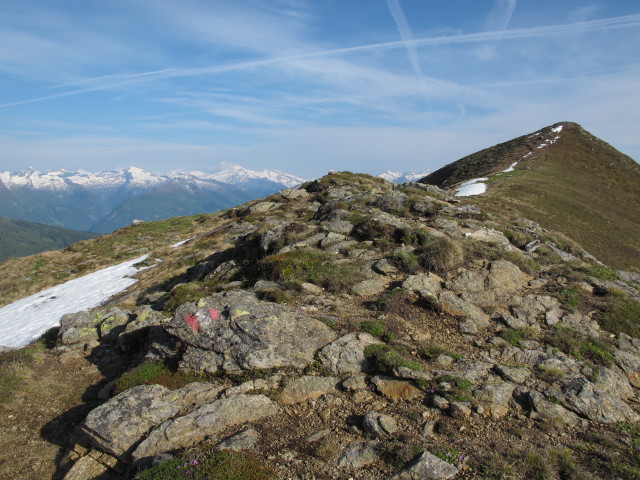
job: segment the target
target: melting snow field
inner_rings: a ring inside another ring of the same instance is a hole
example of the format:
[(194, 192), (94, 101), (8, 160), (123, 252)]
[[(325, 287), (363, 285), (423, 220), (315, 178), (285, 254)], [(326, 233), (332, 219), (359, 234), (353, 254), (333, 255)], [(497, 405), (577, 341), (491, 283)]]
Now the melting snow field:
[(487, 187), (484, 181), (488, 180), (488, 178), (477, 178), (463, 183), (458, 189), (455, 196), (468, 196), (477, 195), (481, 194), (485, 192)]
[(148, 255), (144, 256), (71, 280), (8, 305), (0, 309), (0, 345), (12, 347), (17, 347), (25, 345), (38, 338), (49, 329), (59, 325), (60, 318), (66, 314), (88, 309), (98, 306), (106, 299), (124, 290), (136, 282), (131, 276), (139, 271), (134, 265), (144, 260)]

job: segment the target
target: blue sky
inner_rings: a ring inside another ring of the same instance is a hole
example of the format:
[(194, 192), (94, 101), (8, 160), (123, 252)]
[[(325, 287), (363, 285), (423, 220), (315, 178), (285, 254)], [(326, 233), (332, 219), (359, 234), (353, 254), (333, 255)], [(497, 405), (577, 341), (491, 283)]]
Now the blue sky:
[(308, 178), (318, 177), (330, 169), (378, 174), (386, 170), (416, 171), (437, 168), (468, 154), (559, 121), (574, 121), (638, 161), (640, 157), (640, 3), (636, 0), (454, 0), (447, 2), (423, 0), (108, 0), (0, 1), (0, 170), (80, 168), (94, 171), (136, 166), (158, 173), (176, 169), (213, 171), (226, 164), (239, 164), (252, 169), (277, 169)]

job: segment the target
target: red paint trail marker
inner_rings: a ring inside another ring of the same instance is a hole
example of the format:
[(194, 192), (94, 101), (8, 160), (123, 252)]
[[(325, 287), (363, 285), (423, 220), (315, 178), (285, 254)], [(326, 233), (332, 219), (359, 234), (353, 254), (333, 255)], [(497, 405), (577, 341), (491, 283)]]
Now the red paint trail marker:
[(197, 333), (199, 331), (200, 325), (199, 321), (197, 317), (194, 313), (190, 314), (186, 315), (185, 314), (184, 319), (187, 324), (193, 331)]

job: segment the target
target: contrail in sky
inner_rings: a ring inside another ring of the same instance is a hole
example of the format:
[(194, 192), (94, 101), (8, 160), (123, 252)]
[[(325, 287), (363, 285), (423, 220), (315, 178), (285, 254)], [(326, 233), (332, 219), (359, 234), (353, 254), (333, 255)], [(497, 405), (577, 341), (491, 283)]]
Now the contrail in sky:
[(157, 80), (204, 75), (212, 75), (250, 69), (318, 57), (336, 56), (364, 52), (389, 50), (419, 46), (430, 47), (445, 45), (482, 43), (500, 40), (514, 40), (562, 35), (579, 31), (599, 31), (635, 27), (640, 26), (640, 14), (630, 15), (575, 23), (497, 31), (403, 40), (312, 52), (288, 56), (263, 59), (216, 66), (195, 68), (171, 68), (134, 74), (120, 74), (111, 76), (90, 78), (75, 85), (88, 84), (100, 80), (101, 84), (51, 95), (8, 103), (0, 104), (0, 108), (4, 108), (53, 99), (116, 88), (128, 85)]
[[(403, 10), (398, 0), (387, 0), (387, 4), (390, 12), (395, 22), (403, 42), (409, 42), (413, 40), (413, 35)], [(405, 45), (411, 64), (416, 75), (422, 81), (423, 76), (415, 43), (407, 43)]]
[[(487, 31), (501, 32), (505, 32), (510, 22), (516, 7), (517, 0), (496, 0), (492, 10), (488, 16), (485, 23)], [(481, 59), (485, 60), (494, 55), (496, 49), (502, 38), (496, 38), (493, 43), (489, 43), (479, 50)]]

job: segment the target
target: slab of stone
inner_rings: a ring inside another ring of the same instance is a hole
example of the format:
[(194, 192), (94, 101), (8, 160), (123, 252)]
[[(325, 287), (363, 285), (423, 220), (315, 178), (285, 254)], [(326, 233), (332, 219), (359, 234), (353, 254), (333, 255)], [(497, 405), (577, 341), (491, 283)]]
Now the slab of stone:
[(109, 453), (126, 462), (132, 449), (150, 430), (176, 415), (179, 411), (178, 399), (175, 393), (160, 385), (141, 385), (121, 393), (90, 412), (80, 428), (100, 449)]
[(288, 383), (278, 397), (278, 401), (284, 405), (299, 403), (312, 399), (316, 399), (325, 394), (338, 392), (336, 387), (339, 380), (337, 377), (304, 376), (293, 380)]
[(90, 456), (86, 455), (78, 459), (64, 477), (64, 480), (92, 480), (97, 478), (101, 478), (102, 475), (106, 475), (109, 471), (107, 467)]
[(351, 289), (356, 295), (364, 297), (369, 296), (377, 295), (383, 292), (386, 288), (389, 281), (386, 277), (382, 276), (377, 276), (380, 278), (374, 278), (362, 281), (355, 284)]
[(188, 414), (165, 422), (150, 433), (148, 437), (138, 445), (132, 456), (136, 462), (168, 451), (191, 446), (208, 437), (214, 439), (221, 432), (227, 428), (252, 422), (279, 413), (279, 407), (272, 401), (264, 395), (246, 395), (241, 394), (217, 400), (199, 407)]
[[(527, 397), (530, 407), (538, 414), (545, 419), (571, 425), (576, 425), (580, 420), (576, 414), (568, 410), (558, 403), (560, 402), (553, 397), (548, 397), (536, 391), (527, 392)], [(553, 398), (553, 402), (548, 398)]]
[(461, 317), (460, 330), (464, 333), (476, 334), (491, 324), (489, 315), (485, 314), (481, 309), (457, 296), (453, 292), (445, 291), (438, 295), (438, 304), (443, 311), (449, 314), (457, 317)]
[(443, 279), (437, 275), (430, 272), (429, 274), (413, 275), (408, 276), (402, 285), (402, 288), (412, 292), (420, 292), (421, 294), (436, 295), (442, 290), (442, 285)]
[(391, 377), (379, 376), (372, 377), (372, 382), (380, 393), (385, 396), (397, 400), (410, 400), (422, 397), (423, 393), (420, 389), (416, 387), (409, 381), (395, 379)]
[(593, 384), (584, 378), (580, 377), (566, 378), (559, 384), (555, 384), (546, 393), (551, 395), (559, 400), (566, 407), (582, 415), (590, 420), (602, 423), (612, 423), (626, 421), (634, 422), (639, 420), (640, 416), (636, 413), (622, 400), (597, 389)]

